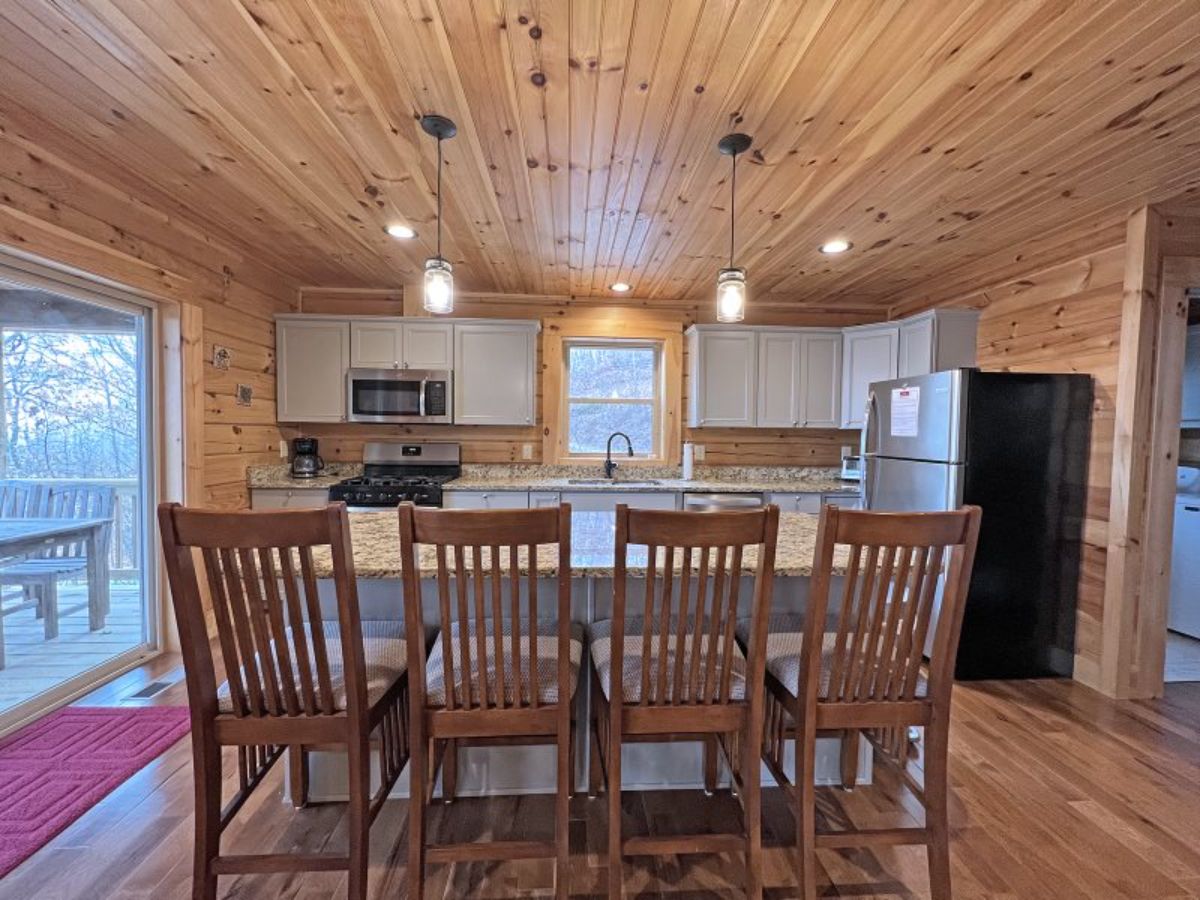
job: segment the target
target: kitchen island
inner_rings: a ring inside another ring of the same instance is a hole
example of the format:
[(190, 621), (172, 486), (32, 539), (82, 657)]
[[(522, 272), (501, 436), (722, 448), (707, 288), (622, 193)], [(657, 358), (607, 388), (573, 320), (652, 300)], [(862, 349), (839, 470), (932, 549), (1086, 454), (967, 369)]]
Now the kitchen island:
[[(393, 620), (404, 617), (397, 512), (388, 510), (350, 514), (360, 609), (363, 620)], [(573, 513), (571, 539), (571, 619), (586, 624), (608, 618), (612, 607), (615, 516), (610, 510)], [(462, 749), (459, 768), (459, 791), (463, 796), (553, 792), (554, 783), (554, 751), (552, 747), (496, 747)], [(806, 607), (818, 524), (817, 515), (781, 513), (772, 614), (801, 614)], [(624, 785), (629, 790), (703, 787), (700, 744), (629, 744), (623, 749)], [(311, 765), (311, 792), (314, 799), (339, 799), (345, 797), (344, 766), (336, 754), (314, 753)], [(436, 566), (432, 548), (418, 548), (418, 564), (422, 578), (422, 605), (426, 624), (437, 623)], [(541, 547), (535, 562), (543, 611), (554, 602), (557, 567), (557, 547)], [(838, 738), (821, 738), (817, 746), (817, 780), (821, 783), (840, 783)], [(314, 550), (314, 562), (326, 617), (336, 615), (329, 552)], [(749, 615), (752, 592), (749, 587), (757, 562), (756, 551), (748, 548), (742, 560), (742, 576), (748, 582), (739, 593), (739, 615)], [(578, 722), (589, 722), (591, 680), (584, 667), (576, 694)], [(645, 549), (631, 546), (628, 573), (631, 580), (645, 577)], [(584, 787), (590, 742), (581, 740), (576, 766), (576, 785)], [(859, 764), (859, 781), (870, 781), (870, 744), (863, 741)], [(834, 565), (834, 596), (848, 561), (843, 547)], [(529, 571), (528, 555), (522, 550), (517, 561), (523, 574)], [(400, 778), (396, 795), (405, 795), (407, 778)], [(774, 784), (765, 771), (763, 784)]]

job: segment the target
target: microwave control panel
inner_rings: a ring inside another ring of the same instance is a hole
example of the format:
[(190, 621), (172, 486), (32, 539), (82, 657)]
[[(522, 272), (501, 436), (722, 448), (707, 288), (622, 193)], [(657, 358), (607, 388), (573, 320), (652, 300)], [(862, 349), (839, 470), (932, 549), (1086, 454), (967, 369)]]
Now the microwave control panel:
[(431, 381), (426, 384), (425, 409), (425, 416), (443, 416), (447, 414), (447, 381)]

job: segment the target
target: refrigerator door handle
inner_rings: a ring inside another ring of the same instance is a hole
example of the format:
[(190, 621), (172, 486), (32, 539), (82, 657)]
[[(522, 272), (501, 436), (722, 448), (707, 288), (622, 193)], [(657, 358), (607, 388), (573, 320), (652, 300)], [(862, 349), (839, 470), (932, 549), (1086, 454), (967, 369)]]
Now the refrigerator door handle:
[[(871, 464), (871, 435), (876, 418), (878, 405), (876, 394), (872, 389), (869, 393), (864, 414), (864, 422), (860, 440), (860, 453), (862, 469), (863, 487), (863, 509), (872, 509), (872, 484), (874, 468)], [(874, 443), (878, 447), (878, 440)]]

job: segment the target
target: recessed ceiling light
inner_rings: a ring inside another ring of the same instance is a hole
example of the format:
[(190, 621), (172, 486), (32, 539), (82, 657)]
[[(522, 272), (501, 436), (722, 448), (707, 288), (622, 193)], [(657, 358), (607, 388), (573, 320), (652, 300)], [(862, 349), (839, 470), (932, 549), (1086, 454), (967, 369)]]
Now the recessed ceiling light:
[(385, 229), (386, 233), (392, 237), (398, 239), (411, 239), (416, 237), (416, 233), (414, 229), (406, 225), (400, 224), (390, 224)]
[(611, 290), (615, 292), (622, 293), (629, 292), (631, 289), (631, 285), (624, 282), (617, 282), (610, 285)]
[(820, 252), (828, 254), (837, 254), (845, 252), (852, 248), (852, 243), (841, 239), (836, 239), (828, 242), (820, 246)]

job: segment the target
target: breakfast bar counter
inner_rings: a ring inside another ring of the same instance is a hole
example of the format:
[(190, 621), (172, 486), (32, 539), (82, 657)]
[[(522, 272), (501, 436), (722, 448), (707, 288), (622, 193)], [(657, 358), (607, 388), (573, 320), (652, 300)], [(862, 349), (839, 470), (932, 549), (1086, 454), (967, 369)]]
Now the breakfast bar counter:
[[(350, 513), (350, 519), (361, 616), (365, 620), (397, 620), (403, 617), (398, 515), (395, 510)], [(611, 511), (577, 511), (572, 514), (571, 547), (571, 618), (586, 625), (610, 617), (613, 593), (615, 514)], [(519, 747), (462, 748), (459, 769), (459, 794), (466, 795), (512, 794), (553, 792), (553, 747)], [(781, 513), (771, 614), (801, 614), (806, 608), (819, 516), (799, 513)], [(700, 744), (628, 744), (623, 751), (625, 789), (702, 788)], [(314, 799), (340, 799), (345, 797), (344, 761), (332, 753), (314, 753), (311, 762), (311, 792)], [(418, 548), (424, 620), (428, 626), (437, 622), (436, 569), (432, 548)], [(553, 606), (557, 571), (557, 547), (541, 547), (536, 564), (543, 615)], [(831, 736), (817, 741), (816, 778), (819, 783), (840, 783), (840, 740)], [(337, 614), (329, 553), (314, 548), (313, 558), (326, 617)], [(749, 615), (752, 592), (750, 586), (758, 559), (748, 547), (742, 560), (742, 576), (748, 583), (739, 593), (740, 616)], [(578, 721), (589, 721), (591, 679), (582, 676), (576, 694)], [(628, 577), (640, 581), (645, 575), (645, 549), (630, 546)], [(871, 778), (871, 748), (865, 740), (860, 747), (859, 780), (866, 784)], [(590, 742), (583, 741), (576, 762), (576, 783), (584, 788)], [(833, 590), (836, 597), (847, 562), (845, 549), (835, 560)], [(528, 556), (522, 551), (517, 562), (522, 573), (528, 573)], [(405, 796), (408, 781), (402, 777), (396, 786), (397, 796)], [(764, 784), (774, 783), (765, 775)]]

